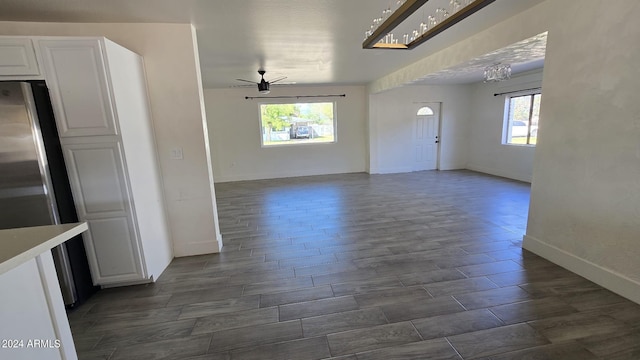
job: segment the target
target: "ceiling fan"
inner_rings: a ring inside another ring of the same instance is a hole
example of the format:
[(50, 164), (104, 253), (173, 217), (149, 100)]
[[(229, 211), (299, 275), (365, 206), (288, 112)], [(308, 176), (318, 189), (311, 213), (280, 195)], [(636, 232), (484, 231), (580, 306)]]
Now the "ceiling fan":
[[(258, 72), (261, 76), (261, 81), (256, 83), (256, 82), (248, 80), (242, 79), (236, 79), (236, 80), (250, 83), (255, 84), (257, 84), (258, 88), (258, 92), (262, 94), (268, 94), (270, 91), (270, 84), (272, 84), (283, 80), (287, 78), (288, 77), (284, 76), (274, 79), (270, 81), (266, 81), (264, 78), (264, 74), (267, 72), (261, 68)], [(244, 85), (240, 85), (238, 86), (242, 86)]]

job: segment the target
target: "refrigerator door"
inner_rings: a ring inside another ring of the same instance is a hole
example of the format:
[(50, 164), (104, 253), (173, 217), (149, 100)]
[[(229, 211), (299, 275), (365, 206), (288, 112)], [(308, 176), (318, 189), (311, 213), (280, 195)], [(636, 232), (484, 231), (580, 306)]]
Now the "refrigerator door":
[(34, 130), (23, 92), (22, 83), (8, 82), (0, 84), (0, 229), (52, 224), (52, 211), (41, 171), (40, 159), (34, 134)]
[[(56, 201), (48, 170), (48, 164), (30, 84), (21, 82), (0, 82), (0, 229), (55, 224), (60, 223), (57, 211)], [(76, 292), (71, 267), (64, 243), (52, 251), (65, 304), (72, 304), (76, 302)]]

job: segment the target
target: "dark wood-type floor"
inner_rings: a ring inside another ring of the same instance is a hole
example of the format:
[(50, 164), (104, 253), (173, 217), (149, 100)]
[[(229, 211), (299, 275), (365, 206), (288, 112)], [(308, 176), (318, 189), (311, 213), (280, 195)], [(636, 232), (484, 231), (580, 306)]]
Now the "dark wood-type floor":
[(368, 360), (379, 359), (640, 359), (640, 306), (520, 248), (529, 202), (529, 185), (467, 171), (382, 175), (355, 174), (217, 184), (216, 188), (221, 229), (226, 244), (221, 254), (175, 259), (156, 284), (105, 290), (69, 315), (80, 359), (324, 359), (328, 358)]

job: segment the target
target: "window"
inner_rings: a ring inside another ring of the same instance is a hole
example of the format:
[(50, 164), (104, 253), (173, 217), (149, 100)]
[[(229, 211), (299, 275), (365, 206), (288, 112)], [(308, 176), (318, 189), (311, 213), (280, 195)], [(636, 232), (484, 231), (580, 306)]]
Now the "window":
[(505, 109), (504, 144), (525, 145), (535, 145), (537, 142), (538, 124), (541, 99), (541, 93), (530, 93), (530, 94), (507, 97), (505, 103)]
[(434, 115), (434, 114), (433, 110), (429, 107), (423, 107), (419, 109), (417, 113), (418, 116), (423, 116)]
[(262, 135), (261, 138), (262, 146), (290, 145), (299, 144), (332, 143), (336, 141), (335, 102), (313, 102), (311, 103), (267, 104), (260, 104), (260, 123)]

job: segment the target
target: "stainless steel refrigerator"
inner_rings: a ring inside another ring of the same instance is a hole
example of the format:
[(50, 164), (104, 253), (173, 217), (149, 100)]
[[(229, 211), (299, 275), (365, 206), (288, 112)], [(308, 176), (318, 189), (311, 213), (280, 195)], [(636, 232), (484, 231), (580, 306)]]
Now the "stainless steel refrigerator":
[[(58, 136), (47, 88), (43, 80), (33, 82), (0, 82), (0, 229), (77, 222), (77, 217)], [(81, 235), (52, 250), (65, 305), (72, 308), (83, 302), (98, 289), (92, 285), (89, 267)]]

